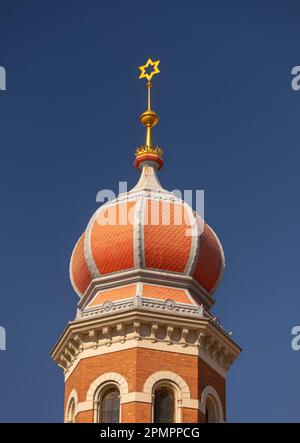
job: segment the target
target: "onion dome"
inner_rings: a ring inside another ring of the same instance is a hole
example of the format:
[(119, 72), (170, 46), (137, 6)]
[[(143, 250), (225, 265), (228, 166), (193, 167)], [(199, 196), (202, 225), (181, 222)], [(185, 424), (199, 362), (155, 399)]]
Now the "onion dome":
[[(205, 304), (209, 307), (213, 302), (212, 296), (222, 276), (225, 263), (222, 246), (217, 236), (207, 223), (185, 202), (163, 188), (158, 179), (156, 171), (163, 167), (162, 148), (152, 146), (151, 129), (158, 123), (158, 115), (151, 109), (150, 92), (152, 75), (144, 74), (148, 81), (148, 108), (139, 119), (146, 128), (146, 143), (136, 150), (135, 166), (141, 170), (141, 175), (137, 184), (131, 191), (119, 195), (115, 200), (105, 203), (95, 212), (75, 246), (70, 263), (70, 277), (74, 290), (81, 297), (92, 290), (95, 283), (100, 282), (102, 286), (98, 292), (94, 292), (90, 301), (91, 305), (137, 296), (167, 300), (171, 299), (179, 303)], [(148, 65), (157, 64), (149, 59)]]
[(114, 201), (102, 205), (95, 213), (89, 222), (86, 229), (75, 246), (71, 259), (70, 272), (72, 284), (79, 296), (83, 295), (93, 279), (109, 274), (136, 269), (148, 269), (189, 276), (193, 278), (208, 292), (212, 294), (218, 284), (224, 268), (224, 257), (221, 244), (213, 230), (184, 202), (160, 188), (153, 166), (145, 164), (142, 173), (139, 184), (129, 193), (121, 195)]

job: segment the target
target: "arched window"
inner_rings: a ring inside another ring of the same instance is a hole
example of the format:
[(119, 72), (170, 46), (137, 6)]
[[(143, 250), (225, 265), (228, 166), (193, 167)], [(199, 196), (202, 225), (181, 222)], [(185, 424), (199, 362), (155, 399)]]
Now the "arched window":
[(110, 386), (103, 390), (103, 391), (100, 395), (100, 400), (99, 404), (100, 408), (99, 413), (99, 418), (101, 423), (119, 423), (120, 409), (120, 393), (118, 389), (114, 386)]
[(175, 398), (173, 390), (170, 388), (165, 386), (161, 386), (156, 389), (154, 393), (154, 423), (175, 423)]
[(67, 422), (70, 423), (75, 423), (75, 402), (74, 398), (72, 398), (69, 404), (67, 414)]
[(208, 396), (206, 400), (206, 423), (217, 423), (218, 421), (217, 407), (214, 400), (213, 401), (212, 397)]

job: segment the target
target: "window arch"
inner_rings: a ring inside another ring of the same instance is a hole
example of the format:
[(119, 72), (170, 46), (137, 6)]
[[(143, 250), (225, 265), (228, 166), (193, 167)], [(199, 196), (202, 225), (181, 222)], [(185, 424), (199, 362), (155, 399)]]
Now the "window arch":
[(175, 399), (174, 390), (170, 386), (162, 385), (157, 387), (154, 391), (154, 402), (153, 409), (154, 407), (153, 423), (175, 423)]
[(78, 397), (75, 389), (71, 389), (73, 390), (70, 392), (69, 396), (65, 410), (65, 422), (68, 423), (75, 423), (76, 420), (75, 420), (77, 412)]
[(217, 423), (218, 421), (217, 407), (213, 398), (214, 397), (208, 396), (206, 400), (206, 423)]
[(205, 416), (205, 421), (208, 423), (220, 423), (224, 422), (224, 417), (222, 403), (218, 394), (216, 390), (211, 386), (207, 385), (202, 392), (201, 399), (201, 410)]
[(174, 403), (173, 423), (182, 423), (182, 407), (184, 407), (184, 403), (192, 401), (191, 399), (189, 387), (184, 379), (179, 375), (173, 372), (169, 371), (158, 371), (149, 376), (145, 382), (143, 389), (143, 393), (149, 394), (152, 404), (152, 421), (156, 420), (155, 413), (155, 394), (158, 389), (162, 387), (168, 388), (173, 394)]
[(97, 410), (98, 422), (103, 423), (120, 423), (120, 392), (118, 386), (115, 384), (108, 384), (101, 387), (99, 392), (97, 404), (98, 406)]
[[(91, 384), (87, 392), (86, 398), (86, 402), (91, 402), (93, 409), (93, 422), (100, 422), (101, 416), (101, 404), (104, 394), (108, 391), (106, 390), (113, 387), (118, 390), (120, 398), (120, 403), (122, 403), (122, 397), (128, 394), (128, 384), (125, 378), (121, 374), (113, 372), (104, 373), (95, 379)], [(119, 423), (121, 420), (121, 408), (119, 405)]]
[(74, 398), (72, 398), (69, 403), (67, 413), (67, 423), (75, 423), (75, 402)]

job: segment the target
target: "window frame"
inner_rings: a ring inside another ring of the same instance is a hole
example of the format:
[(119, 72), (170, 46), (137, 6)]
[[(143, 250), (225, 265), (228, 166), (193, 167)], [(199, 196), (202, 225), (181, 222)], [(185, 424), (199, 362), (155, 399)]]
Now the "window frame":
[[(212, 395), (208, 395), (206, 398), (206, 403), (205, 407), (206, 415), (206, 423), (218, 423), (219, 421), (219, 413), (217, 404), (214, 397)], [(210, 414), (213, 413), (213, 421), (208, 421), (208, 416), (210, 412)], [(209, 412), (209, 408), (214, 408), (212, 409), (214, 410)]]
[[(78, 397), (77, 393), (75, 389), (72, 389), (72, 390), (69, 395), (65, 409), (64, 420), (65, 423), (76, 423), (76, 417), (78, 412), (77, 409), (78, 401)], [(70, 414), (71, 410), (73, 404), (74, 406), (73, 412), (74, 416), (70, 418)]]
[(207, 401), (210, 401), (214, 408), (214, 413), (215, 419), (214, 423), (224, 423), (224, 415), (223, 406), (220, 398), (218, 393), (211, 385), (207, 385), (203, 390), (201, 396), (201, 410), (205, 417), (205, 422), (207, 422)]
[(74, 397), (72, 397), (69, 402), (68, 404), (67, 413), (67, 423), (75, 423), (76, 413), (76, 405)]
[(99, 423), (103, 423), (101, 419), (102, 413), (102, 405), (104, 397), (109, 391), (114, 390), (118, 392), (119, 396), (119, 418), (118, 423), (121, 423), (121, 397), (120, 388), (118, 384), (112, 381), (108, 381), (107, 383), (101, 385), (98, 389), (95, 396), (95, 415), (94, 413), (95, 418), (94, 422)]
[(180, 423), (181, 421), (181, 413), (182, 399), (181, 401), (180, 391), (177, 385), (169, 380), (161, 380), (154, 384), (152, 391), (152, 395), (151, 410), (152, 408), (151, 421), (153, 423), (157, 423), (153, 420), (155, 419), (155, 395), (156, 391), (157, 391), (164, 388), (170, 391), (173, 395), (173, 409), (174, 407), (173, 414), (173, 422), (171, 423)]

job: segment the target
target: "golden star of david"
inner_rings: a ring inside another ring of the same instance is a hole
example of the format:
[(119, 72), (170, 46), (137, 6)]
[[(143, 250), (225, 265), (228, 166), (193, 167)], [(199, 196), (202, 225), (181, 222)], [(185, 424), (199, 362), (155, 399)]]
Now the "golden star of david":
[[(158, 68), (158, 66), (160, 62), (160, 60), (156, 61), (153, 61), (149, 58), (145, 65), (139, 67), (141, 73), (139, 77), (139, 79), (144, 78), (148, 78), (146, 79), (150, 82), (153, 75), (157, 74), (161, 71)], [(153, 69), (150, 73), (145, 72), (150, 65)]]

